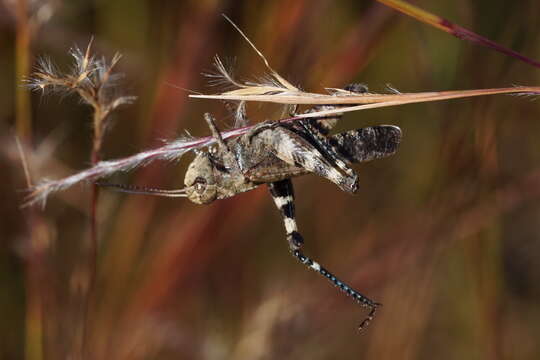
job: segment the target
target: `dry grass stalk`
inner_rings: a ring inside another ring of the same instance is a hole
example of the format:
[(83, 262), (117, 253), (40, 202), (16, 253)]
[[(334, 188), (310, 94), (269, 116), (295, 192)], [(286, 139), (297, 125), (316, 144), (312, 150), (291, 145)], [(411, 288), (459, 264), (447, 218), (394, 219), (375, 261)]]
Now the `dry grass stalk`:
[(450, 34), (460, 39), (468, 41), (474, 44), (480, 45), (491, 49), (524, 62), (535, 67), (540, 68), (540, 62), (525, 56), (511, 49), (505, 47), (491, 40), (473, 32), (444, 18), (434, 14), (401, 0), (376, 0), (379, 2), (419, 21)]
[[(187, 152), (214, 144), (215, 140), (211, 137), (201, 138), (181, 138), (155, 149), (144, 151), (126, 158), (100, 162), (93, 167), (63, 179), (55, 181), (46, 181), (33, 188), (27, 200), (28, 205), (39, 203), (44, 205), (49, 195), (55, 192), (63, 190), (82, 182), (90, 182), (120, 172), (125, 172), (144, 165), (156, 160), (163, 160), (174, 161), (178, 160)], [(279, 120), (284, 123), (310, 117), (326, 116), (334, 114), (376, 108), (423, 102), (434, 101), (474, 96), (511, 93), (516, 94), (540, 94), (540, 87), (517, 87), (511, 88), (459, 91), (421, 93), (397, 95), (381, 95), (393, 100), (384, 101), (361, 105), (340, 108), (336, 110), (331, 110), (300, 114), (296, 116)], [(254, 125), (234, 129), (221, 133), (224, 139), (241, 135), (249, 131)], [(346, 96), (327, 96), (326, 99), (342, 100)], [(357, 99), (365, 95), (356, 96), (348, 95), (346, 101), (349, 101), (349, 96)], [(270, 98), (276, 95), (266, 95)], [(242, 97), (243, 101), (249, 97)]]
[(261, 93), (262, 85), (255, 85), (250, 88), (246, 87), (242, 88), (242, 93), (237, 92), (237, 90), (228, 91), (220, 94), (210, 95), (188, 95), (193, 98), (233, 101), (243, 101), (266, 102), (270, 103), (303, 105), (338, 104), (344, 105), (351, 104), (362, 104), (349, 108), (341, 108), (332, 112), (323, 112), (311, 113), (307, 116), (322, 116), (351, 111), (413, 103), (445, 100), (477, 96), (501, 94), (534, 95), (540, 94), (540, 87), (522, 86), (518, 86), (507, 88), (500, 88), (465, 90), (430, 92), (389, 94), (380, 94), (374, 93), (356, 94), (340, 89), (328, 88), (331, 94), (323, 94), (304, 92), (291, 93), (270, 91), (266, 93)]
[[(97, 165), (100, 160), (100, 153), (105, 133), (110, 123), (110, 114), (120, 106), (132, 103), (136, 97), (122, 95), (117, 82), (123, 75), (113, 71), (121, 57), (117, 52), (109, 63), (103, 58), (97, 58), (91, 54), (91, 40), (84, 53), (77, 47), (71, 49), (70, 53), (74, 60), (71, 70), (67, 72), (61, 72), (48, 58), (41, 58), (33, 75), (28, 81), (29, 87), (34, 90), (57, 92), (63, 94), (77, 94), (82, 102), (92, 107), (93, 135), (91, 157), (91, 165)], [(81, 326), (81, 354), (89, 353), (84, 348), (87, 337), (88, 317), (97, 270), (97, 216), (96, 212), (99, 194), (99, 189), (95, 184), (92, 188), (90, 207), (90, 238), (88, 262), (88, 286), (84, 299), (85, 312)]]
[[(235, 89), (216, 95), (189, 95), (194, 98), (215, 99), (240, 102), (240, 107), (247, 101), (270, 102), (284, 104), (343, 104), (361, 104), (332, 110), (313, 112), (278, 120), (282, 122), (288, 122), (311, 117), (327, 116), (340, 113), (408, 104), (496, 94), (533, 95), (540, 95), (540, 87), (519, 87), (433, 92), (409, 93), (376, 94), (372, 93), (358, 94), (341, 89), (329, 88), (329, 94), (321, 94), (304, 92), (293, 86), (269, 66), (268, 62), (256, 47), (246, 38), (249, 43), (262, 58), (270, 72), (265, 81), (258, 83), (237, 81), (216, 56), (215, 64), (218, 74), (209, 75), (216, 81), (228, 84)], [(116, 160), (96, 162), (93, 167), (63, 179), (55, 181), (45, 181), (33, 188), (27, 200), (27, 205), (38, 203), (44, 205), (49, 195), (55, 192), (63, 190), (82, 182), (91, 182), (111, 175), (115, 173), (128, 171), (156, 160), (178, 161), (186, 152), (211, 145), (216, 142), (212, 137), (190, 138), (180, 138), (159, 148), (145, 151), (126, 158)], [(66, 79), (58, 79), (57, 72), (49, 61), (42, 61), (41, 67), (44, 71), (37, 73), (37, 81), (33, 81), (33, 88), (42, 88), (43, 86), (66, 87), (82, 93), (81, 97), (92, 106), (99, 103), (95, 98), (96, 91), (93, 87), (94, 82), (85, 80), (93, 72), (91, 63), (95, 60), (89, 57), (88, 50), (84, 56), (76, 50), (73, 54), (79, 65), (77, 73)], [(105, 116), (118, 105), (131, 102), (131, 97), (120, 97), (113, 101), (101, 111)], [(244, 134), (254, 125), (223, 131), (222, 136), (226, 139)], [(97, 72), (101, 77), (110, 78), (110, 70)], [(116, 55), (110, 66), (111, 70), (118, 60)], [(104, 122), (98, 119), (95, 125), (99, 128)]]

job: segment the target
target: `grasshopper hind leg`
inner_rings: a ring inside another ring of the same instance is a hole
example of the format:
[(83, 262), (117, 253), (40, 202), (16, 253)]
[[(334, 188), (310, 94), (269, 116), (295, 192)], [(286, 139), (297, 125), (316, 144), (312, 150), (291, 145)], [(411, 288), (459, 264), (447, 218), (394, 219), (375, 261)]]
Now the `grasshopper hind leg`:
[(261, 131), (252, 137), (251, 144), (256, 147), (266, 149), (276, 157), (288, 165), (303, 169), (307, 172), (313, 173), (325, 178), (336, 184), (344, 191), (351, 193), (356, 193), (358, 186), (357, 176), (351, 170), (351, 174), (343, 173), (336, 167), (333, 161), (318, 150), (316, 146), (294, 130), (280, 125), (269, 128), (265, 125)]
[(353, 299), (363, 307), (367, 307), (371, 309), (369, 315), (359, 324), (359, 330), (365, 328), (374, 317), (377, 309), (381, 304), (375, 302), (370, 299), (343, 282), (327, 270), (317, 262), (303, 254), (301, 249), (304, 242), (296, 224), (293, 187), (290, 179), (280, 180), (282, 181), (273, 182), (268, 184), (271, 194), (276, 205), (280, 211), (284, 222), (287, 239), (291, 252), (300, 262), (328, 279), (331, 283)]

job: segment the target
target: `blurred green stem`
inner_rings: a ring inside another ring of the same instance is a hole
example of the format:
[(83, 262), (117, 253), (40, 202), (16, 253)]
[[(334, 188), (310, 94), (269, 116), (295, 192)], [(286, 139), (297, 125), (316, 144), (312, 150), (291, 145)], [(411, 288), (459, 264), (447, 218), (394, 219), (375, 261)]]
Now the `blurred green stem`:
[[(27, 263), (26, 272), (26, 324), (25, 359), (30, 360), (41, 360), (43, 356), (43, 300), (40, 289), (40, 276), (41, 252), (34, 248), (40, 240), (37, 232), (33, 231), (36, 219), (31, 210), (27, 215), (29, 236), (32, 248), (30, 258)], [(32, 134), (30, 102), (28, 91), (20, 86), (20, 81), (29, 77), (30, 65), (30, 50), (31, 32), (28, 14), (28, 4), (26, 0), (18, 0), (16, 10), (17, 19), (15, 53), (15, 77), (14, 81), (16, 101), (15, 105), (16, 123), (16, 133), (19, 139), (26, 145), (30, 145)], [(26, 171), (27, 185), (31, 185), (31, 179)], [(21, 151), (25, 147), (21, 146)]]
[(23, 87), (19, 86), (21, 80), (29, 77), (30, 63), (30, 47), (31, 31), (28, 16), (28, 5), (26, 0), (18, 0), (17, 7), (17, 21), (16, 44), (15, 62), (16, 72), (15, 84), (16, 104), (16, 130), (17, 134), (22, 141), (28, 143), (31, 139), (31, 134), (32, 130), (29, 93)]
[[(88, 337), (90, 325), (90, 315), (94, 294), (97, 271), (98, 241), (97, 209), (99, 197), (99, 187), (94, 184), (91, 191), (90, 214), (90, 241), (88, 255), (88, 287), (85, 299), (83, 324), (82, 343), (82, 359), (91, 358)], [(100, 160), (101, 147), (103, 142), (104, 122), (107, 115), (101, 107), (98, 101), (93, 108), (93, 124), (94, 128), (93, 139), (93, 144), (91, 156), (91, 162), (94, 167)]]

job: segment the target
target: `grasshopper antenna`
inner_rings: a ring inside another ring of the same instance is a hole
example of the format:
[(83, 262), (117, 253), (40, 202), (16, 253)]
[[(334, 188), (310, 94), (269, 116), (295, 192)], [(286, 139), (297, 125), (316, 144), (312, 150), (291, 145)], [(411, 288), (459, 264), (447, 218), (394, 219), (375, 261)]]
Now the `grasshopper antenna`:
[(187, 197), (186, 190), (184, 189), (167, 190), (154, 188), (134, 186), (134, 185), (119, 184), (96, 182), (95, 184), (101, 187), (106, 187), (114, 189), (114, 191), (135, 194), (140, 194), (157, 196), (168, 197)]

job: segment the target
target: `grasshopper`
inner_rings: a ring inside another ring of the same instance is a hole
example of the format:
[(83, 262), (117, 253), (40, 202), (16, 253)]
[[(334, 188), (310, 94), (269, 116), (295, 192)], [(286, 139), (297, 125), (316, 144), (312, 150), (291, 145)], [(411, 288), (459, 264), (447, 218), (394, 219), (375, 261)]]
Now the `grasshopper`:
[[(226, 141), (222, 137), (211, 114), (205, 114), (205, 119), (217, 143), (217, 147), (210, 147), (207, 152), (197, 151), (195, 158), (190, 164), (185, 175), (184, 188), (177, 190), (167, 190), (112, 184), (100, 184), (112, 187), (124, 192), (173, 197), (186, 197), (191, 201), (198, 204), (209, 204), (216, 200), (228, 198), (253, 189), (263, 184), (267, 184), (275, 204), (281, 213), (285, 228), (287, 241), (292, 255), (305, 265), (323, 276), (362, 306), (370, 308), (369, 315), (359, 324), (359, 329), (363, 328), (374, 318), (377, 308), (380, 304), (370, 299), (340, 280), (317, 262), (304, 255), (302, 248), (304, 241), (298, 229), (295, 217), (294, 194), (291, 178), (311, 173), (324, 177), (334, 183), (342, 190), (352, 194), (358, 191), (358, 177), (349, 164), (369, 161), (389, 156), (396, 152), (401, 140), (401, 131), (398, 127), (386, 125), (369, 127), (331, 135), (330, 131), (341, 117), (341, 114), (324, 117), (308, 118), (291, 123), (272, 122), (259, 124), (243, 135)], [(364, 85), (352, 84), (344, 88), (345, 92), (356, 93), (368, 92)], [(312, 108), (309, 112), (324, 110), (335, 109), (335, 105), (324, 105)]]

